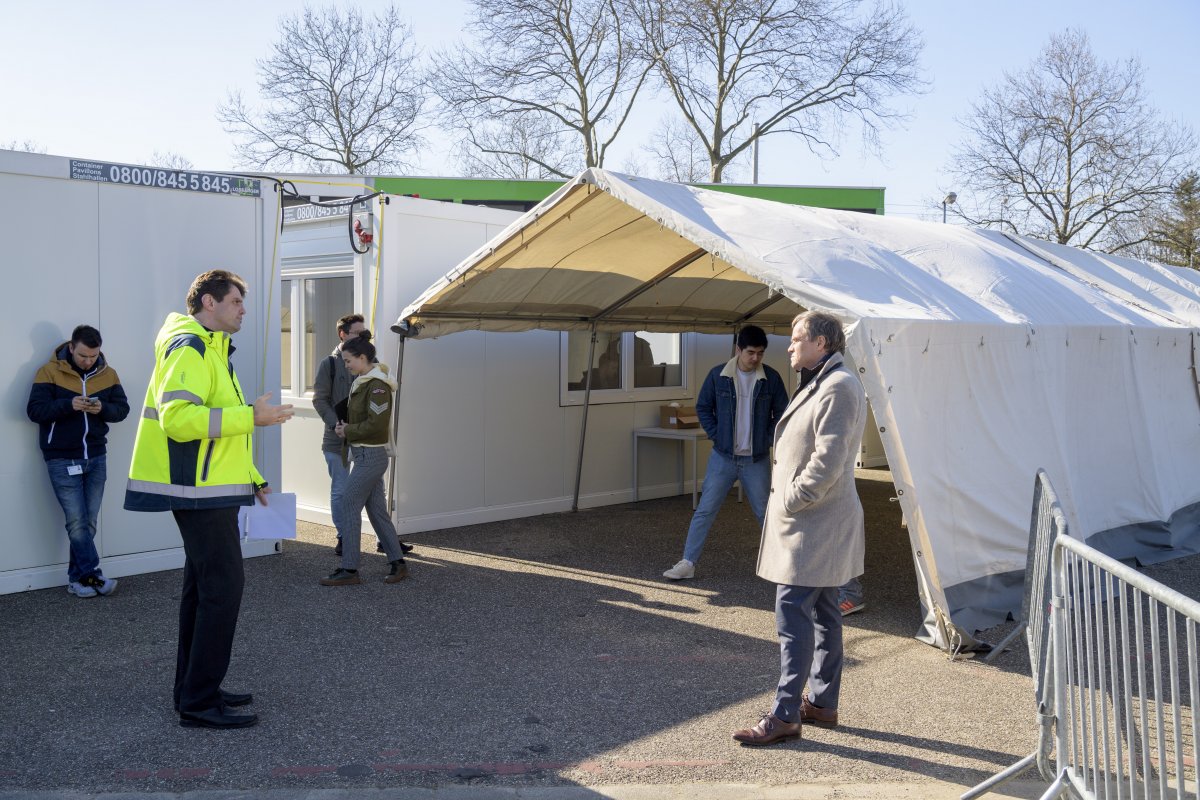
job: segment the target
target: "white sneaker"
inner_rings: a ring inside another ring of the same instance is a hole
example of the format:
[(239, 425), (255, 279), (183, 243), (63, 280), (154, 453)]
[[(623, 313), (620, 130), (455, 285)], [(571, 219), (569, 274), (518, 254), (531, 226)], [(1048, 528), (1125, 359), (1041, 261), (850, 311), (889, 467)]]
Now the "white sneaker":
[(72, 582), (68, 583), (67, 591), (71, 594), (81, 598), (89, 598), (97, 596), (97, 590), (81, 582)]
[(681, 559), (677, 564), (663, 573), (663, 576), (671, 580), (681, 580), (694, 578), (695, 572), (693, 563), (686, 559)]

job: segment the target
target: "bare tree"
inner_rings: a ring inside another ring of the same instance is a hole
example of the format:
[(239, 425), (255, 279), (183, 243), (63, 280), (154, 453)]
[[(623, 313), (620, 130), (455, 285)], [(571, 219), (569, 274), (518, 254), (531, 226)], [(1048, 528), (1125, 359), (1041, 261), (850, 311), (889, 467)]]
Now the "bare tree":
[(1137, 61), (1105, 63), (1094, 57), (1087, 34), (1070, 30), (1055, 36), (1027, 70), (1006, 75), (999, 85), (985, 91), (962, 124), (967, 135), (954, 154), (951, 167), (960, 185), (974, 193), (973, 211), (956, 206), (957, 214), (976, 224), (992, 225), (1061, 243), (1115, 252), (1146, 241), (1145, 218), (1173, 190), (1196, 143), (1190, 131), (1165, 122), (1146, 102), (1142, 68)]
[(530, 115), (516, 115), (493, 123), (482, 122), (465, 130), (464, 137), (456, 146), (457, 160), (465, 175), (507, 179), (542, 179), (558, 177), (576, 172), (581, 162), (565, 141), (563, 129), (552, 127), (547, 118)]
[(1176, 185), (1166, 206), (1154, 215), (1148, 227), (1146, 257), (1168, 264), (1200, 269), (1200, 195), (1200, 173), (1191, 169)]
[(155, 150), (149, 164), (152, 166), (184, 171), (192, 170), (194, 166), (192, 161), (180, 154), (173, 151), (166, 151), (162, 152)]
[(697, 183), (706, 181), (710, 176), (708, 152), (693, 128), (684, 121), (676, 117), (671, 117), (662, 121), (649, 143), (643, 147), (653, 158), (658, 178), (665, 180), (683, 183)]
[(343, 13), (332, 6), (281, 19), (280, 36), (268, 58), (258, 61), (259, 87), (265, 105), (259, 110), (246, 106), (239, 92), (233, 92), (217, 114), (226, 131), (238, 137), (236, 154), (243, 162), (260, 167), (274, 166), (353, 173), (394, 170), (407, 166), (406, 155), (420, 145), (426, 91), (425, 80), (418, 67), (409, 27), (400, 19), (393, 4), (367, 20), (353, 8)]
[(45, 147), (32, 140), (27, 139), (20, 141), (14, 139), (6, 143), (0, 143), (0, 149), (22, 152), (41, 154), (46, 154), (47, 151)]
[[(603, 166), (606, 151), (621, 130), (649, 71), (627, 34), (627, 24), (614, 0), (473, 0), (474, 12), (470, 27), (478, 42), (473, 48), (462, 44), (435, 55), (432, 82), (445, 107), (451, 125), (465, 131), (484, 123), (502, 125), (530, 124), (575, 135), (578, 146), (576, 162), (588, 167)], [(518, 154), (553, 175), (570, 177), (561, 165), (544, 160), (537, 151)]]
[(890, 95), (923, 90), (925, 84), (918, 74), (918, 58), (924, 43), (898, 7), (878, 3), (864, 10), (864, 0), (629, 0), (632, 14), (641, 22), (643, 48), (656, 65), (666, 87), (706, 150), (711, 182), (722, 182), (724, 169), (763, 136), (789, 133), (801, 137), (815, 154), (836, 155), (840, 129), (848, 116), (860, 122), (866, 144), (877, 147), (879, 128), (900, 118), (886, 103)]

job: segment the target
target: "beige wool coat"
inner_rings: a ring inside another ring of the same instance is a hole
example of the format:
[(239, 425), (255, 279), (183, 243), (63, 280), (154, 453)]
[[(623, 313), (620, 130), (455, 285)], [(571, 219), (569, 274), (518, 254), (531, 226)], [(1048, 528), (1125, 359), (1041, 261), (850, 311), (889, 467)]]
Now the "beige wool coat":
[(854, 468), (865, 425), (867, 400), (859, 378), (845, 364), (841, 353), (828, 358), (822, 369), (790, 402), (775, 429), (771, 489), (763, 526), (757, 569), (758, 576), (773, 583), (809, 587), (836, 587), (863, 573), (865, 542), (863, 511), (855, 487)]

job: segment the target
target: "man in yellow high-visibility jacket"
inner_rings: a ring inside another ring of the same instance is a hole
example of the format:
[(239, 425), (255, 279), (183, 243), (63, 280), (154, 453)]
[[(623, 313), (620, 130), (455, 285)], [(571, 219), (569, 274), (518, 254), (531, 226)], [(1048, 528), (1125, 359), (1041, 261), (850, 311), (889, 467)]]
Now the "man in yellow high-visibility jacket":
[(211, 270), (194, 279), (186, 299), (189, 315), (170, 313), (155, 340), (155, 366), (142, 409), (126, 491), (125, 508), (136, 511), (172, 511), (186, 550), (174, 695), (181, 726), (190, 727), (231, 728), (256, 724), (257, 715), (231, 713), (230, 707), (252, 703), (252, 695), (226, 692), (219, 688), (228, 668), (244, 583), (238, 520), (238, 507), (253, 504), (255, 497), (265, 506), (270, 489), (253, 463), (253, 427), (281, 424), (293, 416), (292, 405), (271, 406), (269, 392), (247, 405), (231, 362), (232, 334), (241, 330), (247, 284), (239, 276), (224, 270)]

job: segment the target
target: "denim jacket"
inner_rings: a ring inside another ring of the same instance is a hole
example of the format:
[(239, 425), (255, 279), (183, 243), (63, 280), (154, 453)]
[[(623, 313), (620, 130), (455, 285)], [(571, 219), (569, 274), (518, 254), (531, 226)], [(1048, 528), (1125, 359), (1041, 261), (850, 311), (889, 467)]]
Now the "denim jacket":
[[(726, 457), (732, 458), (734, 454), (734, 435), (736, 419), (736, 399), (735, 372), (738, 368), (735, 357), (725, 364), (716, 366), (708, 373), (698, 396), (696, 408), (701, 425), (713, 443), (714, 449)], [(755, 462), (767, 456), (771, 447), (775, 426), (787, 407), (789, 399), (785, 385), (779, 373), (765, 364), (758, 366), (753, 392), (752, 439), (752, 457)]]

